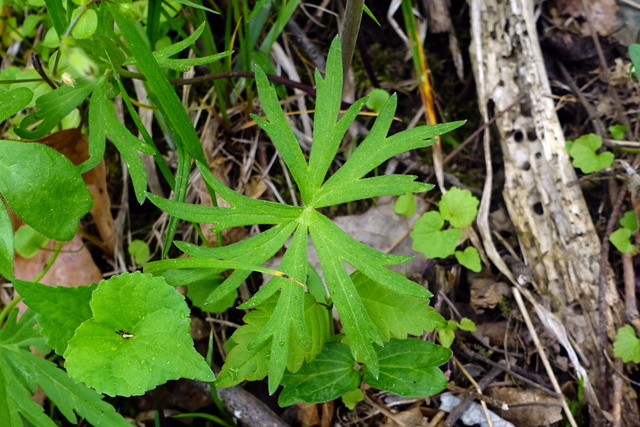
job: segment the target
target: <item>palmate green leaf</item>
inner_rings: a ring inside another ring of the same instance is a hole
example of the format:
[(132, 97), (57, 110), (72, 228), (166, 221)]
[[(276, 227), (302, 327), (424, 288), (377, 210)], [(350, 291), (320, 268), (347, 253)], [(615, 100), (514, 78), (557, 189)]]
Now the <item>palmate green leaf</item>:
[(385, 342), (393, 338), (405, 339), (409, 335), (420, 335), (425, 331), (429, 331), (446, 326), (446, 321), (433, 307), (429, 306), (429, 298), (401, 295), (393, 293), (386, 288), (359, 272), (354, 272), (351, 277), (368, 314)]
[[(152, 202), (172, 215), (191, 221), (214, 224), (216, 232), (235, 226), (259, 224), (274, 225), (270, 229), (258, 235), (225, 248), (197, 248), (191, 245), (177, 244), (181, 249), (195, 258), (177, 260), (183, 268), (212, 267), (214, 263), (204, 264), (204, 256), (246, 265), (235, 271), (212, 295), (212, 299), (219, 298), (238, 286), (250, 269), (262, 271), (257, 267), (283, 246), (295, 228), (295, 236), (278, 269), (300, 282), (306, 277), (306, 241), (309, 234), (317, 251), (330, 296), (339, 315), (352, 357), (365, 365), (374, 376), (378, 368), (378, 358), (373, 343), (383, 344), (384, 340), (370, 316), (344, 264), (349, 264), (384, 287), (389, 295), (405, 295), (425, 301), (432, 296), (426, 289), (385, 267), (405, 263), (411, 258), (381, 253), (353, 239), (316, 209), (337, 203), (388, 194), (401, 194), (426, 191), (430, 185), (415, 182), (414, 177), (388, 176), (369, 178), (364, 177), (389, 158), (406, 150), (428, 146), (432, 143), (429, 139), (460, 126), (462, 122), (433, 126), (424, 126), (386, 137), (395, 112), (396, 97), (392, 96), (385, 104), (370, 133), (341, 168), (322, 185), (346, 131), (365, 101), (361, 99), (340, 117), (341, 94), (340, 43), (334, 40), (329, 56), (326, 79), (317, 75), (318, 91), (312, 149), (308, 163), (293, 132), (288, 125), (274, 88), (260, 69), (256, 68), (257, 87), (266, 118), (253, 116), (259, 126), (268, 133), (298, 186), (304, 206), (296, 207), (248, 198), (227, 188), (209, 172), (204, 163), (196, 162), (207, 185), (231, 204), (230, 208), (192, 206), (149, 196)], [(241, 308), (262, 307), (280, 288), (278, 308), (273, 311), (274, 320), (255, 323), (251, 336), (253, 340), (246, 348), (229, 354), (225, 376), (236, 381), (259, 378), (268, 369), (270, 377), (269, 389), (274, 390), (282, 371), (287, 346), (305, 339), (299, 318), (303, 290), (290, 281), (275, 277)], [(162, 267), (153, 273), (171, 270), (171, 264), (150, 263), (151, 268)], [(270, 360), (257, 366), (254, 354), (269, 355)], [(296, 352), (289, 347), (287, 364), (289, 368), (291, 354)], [(278, 331), (275, 325), (289, 325), (284, 331)]]
[(452, 354), (450, 350), (441, 346), (415, 338), (410, 338), (402, 340), (393, 339), (381, 347), (377, 347), (377, 353), (380, 363), (380, 372), (378, 377), (365, 366), (364, 381), (374, 387), (407, 397), (424, 397), (433, 395), (442, 391), (447, 386), (447, 379), (442, 371), (437, 367), (448, 361)]
[(84, 418), (93, 426), (102, 427), (131, 426), (123, 417), (116, 413), (113, 407), (102, 400), (100, 394), (75, 382), (53, 362), (38, 357), (30, 351), (29, 346), (43, 344), (44, 340), (35, 327), (36, 322), (35, 313), (29, 309), (24, 313), (20, 320), (16, 321), (18, 311), (14, 310), (10, 315), (5, 326), (0, 332), (0, 419), (5, 427), (23, 427), (26, 420), (34, 425), (55, 427), (57, 424), (44, 414), (44, 409), (31, 398), (35, 392), (36, 386), (43, 390), (70, 423), (76, 424), (78, 420), (75, 413)]
[[(221, 387), (230, 387), (247, 380), (251, 381), (263, 379), (269, 373), (269, 366), (273, 357), (269, 339), (258, 345), (251, 346), (252, 341), (268, 324), (271, 317), (275, 311), (281, 295), (275, 294), (261, 305), (244, 316), (243, 320), (245, 324), (235, 332), (228, 341), (227, 345), (228, 357), (216, 380), (216, 386)], [(303, 363), (312, 361), (322, 349), (330, 334), (330, 314), (327, 308), (315, 302), (309, 294), (305, 294), (303, 300), (303, 312), (304, 326), (309, 334), (311, 345), (305, 346), (298, 340), (296, 332), (292, 329), (288, 329), (289, 352), (285, 357), (286, 364), (289, 371), (298, 371)]]
[(357, 388), (360, 383), (360, 374), (356, 368), (356, 363), (348, 346), (340, 343), (327, 343), (317, 357), (310, 363), (303, 365), (302, 369), (295, 374), (287, 373), (283, 380), (284, 388), (277, 401), (281, 407), (292, 405), (298, 402), (310, 403), (320, 403), (333, 400)]
[[(305, 179), (310, 181), (309, 188), (313, 194), (306, 195), (302, 194), (304, 200), (314, 200), (311, 196), (315, 196), (324, 181), (329, 168), (348, 128), (366, 102), (364, 98), (357, 101), (338, 119), (341, 105), (342, 83), (342, 62), (339, 38), (334, 38), (328, 56), (326, 66), (326, 76), (324, 80), (317, 69), (315, 75), (317, 90), (316, 108), (314, 116), (313, 142), (309, 158), (309, 174)], [(315, 208), (321, 206), (312, 202)]]
[[(173, 195), (174, 200), (180, 202), (184, 201), (189, 181), (191, 158), (206, 164), (204, 152), (196, 132), (189, 117), (173, 87), (169, 82), (150, 49), (133, 21), (120, 10), (121, 5), (108, 3), (107, 7), (117, 24), (131, 52), (135, 58), (138, 69), (147, 79), (147, 88), (151, 98), (165, 120), (176, 141), (178, 157), (178, 164)], [(168, 224), (162, 256), (166, 257), (177, 229), (178, 221), (177, 217), (171, 217)]]
[(147, 186), (147, 177), (143, 162), (138, 153), (141, 152), (150, 155), (155, 154), (155, 148), (145, 143), (130, 133), (118, 118), (110, 101), (108, 94), (110, 87), (110, 82), (105, 79), (96, 87), (91, 99), (89, 118), (90, 123), (89, 144), (90, 158), (79, 166), (80, 171), (84, 172), (96, 166), (104, 155), (105, 147), (105, 138), (107, 134), (120, 153), (130, 174), (138, 202), (142, 203), (145, 199), (145, 193)]
[(50, 238), (64, 241), (71, 240), (76, 233), (79, 219), (89, 211), (93, 203), (90, 192), (75, 166), (65, 157), (55, 150), (42, 144), (0, 140), (0, 192), (10, 207), (22, 220), (41, 233)]
[(195, 350), (189, 333), (190, 325), (189, 310), (183, 297), (162, 279), (137, 272), (130, 274), (124, 274), (101, 282), (93, 293), (90, 304), (93, 317), (78, 326), (64, 354), (67, 370), (71, 377), (105, 394), (126, 396), (139, 395), (171, 379), (186, 378), (211, 382), (214, 378), (213, 373), (201, 355)]
[(77, 328), (84, 322), (93, 316), (89, 305), (93, 291), (97, 288), (96, 284), (85, 286), (70, 287), (60, 286), (55, 287), (42, 284), (14, 279), (12, 283), (25, 302), (35, 312), (43, 336), (47, 339), (47, 343), (58, 355), (63, 355), (67, 347), (68, 342), (74, 335)]
[[(211, 293), (206, 303), (215, 303), (232, 292), (254, 271), (263, 272), (267, 274), (278, 273), (274, 270), (260, 267), (260, 265), (272, 257), (284, 244), (296, 227), (296, 222), (290, 222), (278, 225), (252, 238), (219, 248), (201, 248), (194, 245), (179, 242), (175, 242), (179, 248), (193, 257), (173, 260), (166, 260), (149, 263), (145, 267), (145, 271), (154, 275), (163, 274), (171, 270), (194, 269), (206, 270), (208, 274), (213, 267), (221, 270), (236, 269), (224, 282)], [(268, 298), (269, 294), (260, 300), (254, 298), (245, 304), (246, 309), (255, 307)]]
[(255, 67), (255, 73), (256, 85), (259, 93), (262, 108), (268, 119), (266, 120), (256, 115), (251, 116), (261, 128), (268, 134), (288, 168), (300, 191), (304, 203), (307, 204), (311, 201), (307, 199), (310, 193), (310, 182), (307, 177), (309, 171), (306, 160), (299, 143), (293, 131), (289, 126), (278, 99), (275, 89), (269, 82), (264, 72), (259, 67)]
[(311, 235), (317, 252), (328, 289), (338, 313), (354, 357), (363, 363), (367, 364), (376, 376), (378, 371), (378, 361), (372, 343), (383, 344), (382, 338), (368, 315), (361, 299), (357, 297), (357, 291), (343, 264), (342, 259), (335, 253), (337, 249), (336, 242), (332, 237), (331, 229), (311, 228)]
[[(308, 347), (312, 344), (304, 322), (304, 299), (306, 294), (304, 287), (278, 277), (273, 277), (264, 287), (276, 289), (282, 287), (276, 308), (266, 324), (248, 346), (248, 348), (259, 347), (271, 338), (271, 348), (269, 360), (268, 385), (270, 394), (275, 393), (284, 373), (290, 353), (291, 344), (290, 340), (292, 333), (303, 346)], [(305, 280), (307, 271), (307, 231), (306, 226), (300, 225), (297, 230), (279, 268), (286, 269), (289, 275), (300, 280)]]
[[(387, 134), (393, 120), (398, 98), (394, 93), (384, 105), (371, 130), (365, 139), (355, 150), (344, 165), (326, 181), (316, 196), (313, 205), (317, 207), (323, 207), (350, 201), (357, 200), (349, 189), (351, 185), (367, 182), (373, 187), (379, 183), (360, 178), (393, 156), (409, 150), (431, 146), (435, 140), (431, 138), (453, 130), (465, 123), (461, 121), (429, 126), (422, 126), (401, 132), (388, 137)], [(411, 182), (416, 178), (412, 176), (402, 176), (400, 183), (406, 187), (398, 187), (395, 193), (386, 190), (379, 194), (392, 195), (399, 195), (414, 192), (428, 191), (433, 185)]]

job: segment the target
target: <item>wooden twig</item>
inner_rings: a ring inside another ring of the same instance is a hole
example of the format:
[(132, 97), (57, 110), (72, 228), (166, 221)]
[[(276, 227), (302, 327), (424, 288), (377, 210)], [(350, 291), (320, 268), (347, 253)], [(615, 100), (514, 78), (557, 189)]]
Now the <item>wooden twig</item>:
[(637, 335), (640, 335), (640, 317), (637, 306), (636, 293), (636, 280), (632, 255), (629, 253), (623, 253), (622, 256), (624, 285), (625, 293), (625, 315), (626, 321), (630, 323), (635, 329)]
[[(475, 380), (458, 360), (454, 355), (453, 360), (457, 366), (473, 386), (475, 387), (477, 395), (483, 395), (482, 390), (488, 386), (492, 382), (495, 377), (501, 373), (501, 369), (494, 368), (481, 380), (482, 386), (475, 381)], [(465, 397), (463, 401), (450, 413), (445, 422), (445, 426), (449, 427), (453, 426), (466, 410), (473, 401), (473, 394)], [(492, 419), (484, 399), (479, 399), (489, 427), (493, 427)]]
[[(555, 391), (559, 394), (563, 394), (546, 354), (545, 350), (541, 343), (532, 321), (527, 310), (518, 287), (513, 287), (513, 294), (520, 310), (539, 355)], [(577, 424), (570, 409), (567, 404), (565, 399), (561, 399), (563, 408), (568, 421), (572, 427), (577, 427)]]

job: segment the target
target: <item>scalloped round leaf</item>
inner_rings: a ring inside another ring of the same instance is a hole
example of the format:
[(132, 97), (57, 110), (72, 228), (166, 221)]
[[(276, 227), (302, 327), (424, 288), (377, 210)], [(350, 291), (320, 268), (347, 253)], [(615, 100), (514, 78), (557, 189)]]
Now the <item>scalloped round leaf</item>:
[(424, 397), (433, 395), (442, 391), (447, 386), (447, 380), (444, 374), (438, 367), (448, 361), (451, 356), (451, 350), (421, 339), (409, 338), (404, 340), (394, 339), (386, 343), (384, 347), (375, 347), (378, 355), (380, 364), (380, 374), (377, 379), (366, 369), (364, 373), (364, 381), (373, 387), (407, 397)]
[(614, 344), (614, 355), (621, 358), (625, 363), (631, 361), (637, 364), (640, 363), (640, 340), (636, 335), (634, 328), (629, 325), (625, 325), (618, 330)]
[(447, 193), (442, 196), (440, 203), (440, 213), (443, 219), (449, 221), (452, 226), (458, 228), (464, 228), (471, 224), (475, 218), (478, 212), (479, 200), (468, 190), (461, 189), (453, 186)]
[(214, 379), (213, 373), (203, 358), (195, 349), (189, 333), (190, 325), (189, 310), (182, 295), (178, 293), (161, 278), (136, 272), (114, 277), (100, 283), (94, 292), (90, 303), (93, 317), (79, 326), (64, 355), (66, 361), (65, 365), (70, 376), (101, 392), (111, 396), (120, 395), (124, 396), (139, 395), (169, 380), (183, 378), (195, 379), (208, 382)]
[(455, 256), (458, 262), (463, 266), (476, 273), (480, 272), (482, 270), (480, 257), (476, 248), (472, 246), (470, 246), (461, 251), (456, 251)]

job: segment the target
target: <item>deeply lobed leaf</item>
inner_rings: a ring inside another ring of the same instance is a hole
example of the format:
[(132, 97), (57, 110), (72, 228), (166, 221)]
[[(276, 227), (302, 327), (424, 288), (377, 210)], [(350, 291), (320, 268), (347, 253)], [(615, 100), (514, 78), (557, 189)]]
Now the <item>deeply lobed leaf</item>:
[[(256, 83), (266, 118), (253, 116), (257, 123), (270, 136), (298, 186), (304, 207), (287, 206), (245, 197), (227, 188), (209, 172), (203, 162), (197, 164), (206, 183), (231, 204), (230, 208), (192, 206), (149, 196), (152, 202), (173, 215), (192, 221), (215, 224), (216, 231), (240, 225), (269, 224), (274, 226), (261, 234), (225, 248), (197, 248), (191, 245), (178, 244), (184, 251), (196, 257), (193, 262), (199, 263), (209, 257), (237, 262), (260, 271), (256, 264), (264, 262), (282, 247), (295, 228), (294, 237), (278, 269), (300, 281), (304, 281), (307, 273), (306, 244), (310, 235), (319, 258), (326, 285), (339, 316), (352, 357), (366, 365), (369, 373), (375, 377), (380, 370), (375, 343), (382, 345), (390, 337), (422, 332), (421, 328), (429, 329), (442, 320), (434, 311), (426, 310), (419, 320), (404, 326), (374, 323), (358, 290), (345, 268), (345, 262), (359, 270), (361, 274), (379, 283), (388, 298), (405, 296), (426, 305), (431, 294), (426, 289), (385, 267), (406, 262), (410, 258), (381, 253), (353, 239), (315, 209), (345, 202), (384, 195), (397, 195), (426, 191), (431, 185), (416, 182), (415, 177), (394, 175), (375, 177), (364, 176), (393, 156), (407, 150), (429, 146), (431, 138), (460, 126), (462, 122), (420, 127), (388, 137), (387, 133), (395, 113), (396, 97), (392, 96), (385, 104), (370, 133), (341, 168), (328, 180), (326, 175), (347, 129), (366, 100), (358, 101), (340, 117), (342, 79), (339, 40), (332, 42), (325, 79), (317, 73), (317, 98), (312, 148), (308, 162), (282, 111), (275, 91), (260, 68), (256, 66)], [(296, 284), (281, 277), (274, 277), (251, 299), (240, 307), (258, 309), (260, 321), (247, 317), (252, 323), (251, 332), (242, 338), (243, 346), (230, 352), (219, 385), (229, 386), (245, 379), (258, 379), (267, 370), (269, 374), (269, 390), (274, 392), (287, 366), (289, 370), (293, 343), (309, 343), (302, 320), (304, 290)], [(236, 270), (212, 295), (218, 298), (236, 288), (247, 276), (247, 271)], [(277, 306), (267, 315), (263, 307), (280, 290)], [(259, 362), (258, 358), (268, 356), (268, 363)]]

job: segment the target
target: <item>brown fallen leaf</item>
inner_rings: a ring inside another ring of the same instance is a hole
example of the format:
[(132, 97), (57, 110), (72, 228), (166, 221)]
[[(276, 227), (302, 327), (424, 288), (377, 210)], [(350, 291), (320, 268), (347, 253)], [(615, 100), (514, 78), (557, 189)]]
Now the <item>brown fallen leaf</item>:
[(511, 289), (505, 282), (496, 282), (493, 278), (483, 276), (479, 274), (469, 274), (470, 290), (470, 306), (478, 313), (483, 313), (485, 309), (493, 309), (500, 303), (503, 297), (511, 295)]
[[(102, 278), (102, 274), (97, 266), (78, 233), (72, 240), (64, 243), (61, 252), (48, 272), (40, 279), (39, 283), (55, 286), (65, 286), (70, 287), (98, 283)], [(49, 241), (47, 245), (31, 258), (24, 258), (16, 254), (14, 264), (15, 278), (26, 281), (32, 281), (47, 263), (52, 255), (57, 242)], [(21, 313), (26, 310), (26, 306), (21, 303), (19, 307)]]
[(512, 387), (490, 387), (485, 390), (485, 394), (494, 399), (505, 403), (509, 406), (509, 410), (503, 410), (499, 408), (492, 408), (496, 413), (505, 419), (519, 426), (538, 426), (552, 424), (562, 420), (562, 400), (535, 389), (523, 389)]

